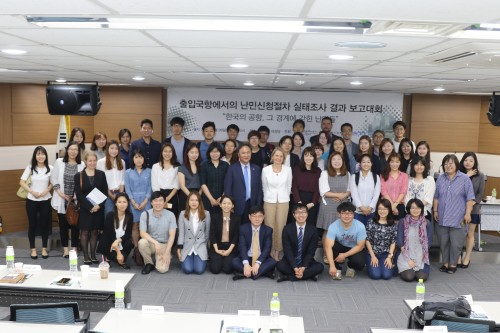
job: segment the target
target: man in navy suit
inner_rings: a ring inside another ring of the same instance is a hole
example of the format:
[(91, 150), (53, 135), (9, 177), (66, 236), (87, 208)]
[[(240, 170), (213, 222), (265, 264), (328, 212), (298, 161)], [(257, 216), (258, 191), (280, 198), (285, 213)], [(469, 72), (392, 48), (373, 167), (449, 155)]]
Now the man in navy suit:
[(237, 272), (232, 279), (237, 280), (245, 278), (251, 278), (255, 280), (261, 276), (267, 276), (274, 279), (274, 270), (277, 262), (270, 256), (270, 252), (272, 245), (272, 228), (262, 224), (264, 220), (264, 214), (263, 209), (259, 206), (255, 206), (249, 209), (249, 215), (250, 223), (240, 226), (239, 247), (239, 256), (233, 259), (232, 263), (233, 269)]
[(306, 223), (308, 212), (307, 206), (301, 203), (297, 203), (293, 208), (292, 213), (296, 223), (287, 224), (283, 230), (282, 237), (283, 250), (284, 255), (281, 261), (278, 262), (277, 267), (282, 276), (276, 282), (291, 280), (293, 281), (310, 279), (317, 282), (317, 276), (323, 272), (324, 265), (314, 260), (315, 253), (317, 248), (318, 237), (316, 228), (312, 225)]
[(255, 165), (250, 163), (251, 155), (251, 149), (248, 144), (244, 144), (238, 149), (239, 162), (229, 166), (226, 174), (224, 184), (224, 193), (230, 196), (234, 199), (235, 209), (235, 214), (241, 217), (242, 224), (248, 224), (249, 220), (248, 215), (248, 211), (249, 207), (257, 206), (261, 206), (263, 198), (261, 174), (261, 168)]

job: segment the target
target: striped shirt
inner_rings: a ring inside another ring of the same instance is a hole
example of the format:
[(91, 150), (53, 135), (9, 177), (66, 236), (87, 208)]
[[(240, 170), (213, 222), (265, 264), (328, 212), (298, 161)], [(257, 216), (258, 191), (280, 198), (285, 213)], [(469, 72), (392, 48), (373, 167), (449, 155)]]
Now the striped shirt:
[(467, 202), (475, 199), (472, 182), (468, 176), (462, 172), (458, 171), (455, 176), (451, 181), (446, 173), (440, 175), (436, 183), (436, 190), (434, 198), (438, 200), (438, 217), (439, 225), (446, 227), (460, 228), (465, 215)]

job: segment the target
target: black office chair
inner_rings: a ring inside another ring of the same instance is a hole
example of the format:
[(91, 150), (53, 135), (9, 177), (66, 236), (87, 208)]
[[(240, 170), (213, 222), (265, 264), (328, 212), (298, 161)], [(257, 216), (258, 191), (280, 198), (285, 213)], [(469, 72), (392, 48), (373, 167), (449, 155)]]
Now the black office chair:
[(67, 302), (63, 303), (51, 303), (29, 304), (12, 304), (10, 307), (10, 314), (9, 321), (39, 323), (51, 323), (70, 324), (81, 323), (85, 324), (85, 332), (88, 332), (89, 328), (89, 312), (84, 312), (82, 318), (80, 315), (78, 305), (76, 302)]
[(435, 318), (431, 320), (431, 326), (447, 326), (449, 332), (496, 332), (495, 321), (474, 319), (459, 317), (454, 317), (446, 316), (438, 314)]

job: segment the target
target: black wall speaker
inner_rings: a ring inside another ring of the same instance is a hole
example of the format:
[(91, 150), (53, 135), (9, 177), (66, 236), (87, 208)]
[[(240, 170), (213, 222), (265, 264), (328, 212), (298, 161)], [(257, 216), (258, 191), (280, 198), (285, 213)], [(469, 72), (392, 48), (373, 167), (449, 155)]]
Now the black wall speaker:
[(54, 84), (53, 85), (49, 84), (46, 89), (46, 97), (49, 114), (54, 115), (68, 115), (89, 116), (93, 116), (97, 114), (102, 104), (100, 100), (99, 88), (97, 84), (62, 85)]
[(500, 126), (500, 96), (495, 95), (494, 91), (490, 99), (489, 110), (487, 114), (488, 118), (492, 125), (496, 126)]

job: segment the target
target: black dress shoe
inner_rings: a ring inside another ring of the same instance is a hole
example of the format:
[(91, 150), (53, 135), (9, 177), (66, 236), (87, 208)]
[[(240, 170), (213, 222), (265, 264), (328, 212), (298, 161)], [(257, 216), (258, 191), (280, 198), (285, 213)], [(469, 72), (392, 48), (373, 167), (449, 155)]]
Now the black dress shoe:
[(38, 255), (32, 256), (34, 255), (29, 256), (32, 257), (30, 258), (34, 260), (38, 259)]
[(145, 275), (150, 274), (150, 272), (154, 269), (154, 265), (150, 264), (146, 264), (142, 270), (142, 272), (141, 273)]
[(245, 276), (241, 274), (235, 273), (233, 277), (232, 276), (233, 281), (235, 281), (240, 280), (245, 278)]
[(42, 253), (42, 258), (44, 259), (48, 259), (49, 255), (48, 254), (44, 255)]
[(465, 269), (469, 267), (470, 263), (470, 259), (468, 264), (463, 264), (462, 263), (461, 268)]
[(457, 272), (457, 267), (449, 267), (447, 271), (448, 274), (453, 274)]
[(318, 281), (318, 277), (316, 276), (314, 276), (309, 279), (312, 281), (317, 282)]
[(122, 269), (126, 270), (130, 270), (130, 267), (125, 263), (123, 264), (118, 264)]
[(440, 272), (447, 272), (448, 271), (448, 267), (447, 267), (444, 265), (442, 265), (439, 269)]
[(280, 283), (285, 281), (289, 281), (290, 279), (291, 278), (287, 275), (282, 275), (277, 279), (277, 283)]
[(266, 276), (271, 279), (274, 280), (275, 279), (275, 275), (274, 272), (270, 272), (272, 273), (268, 273)]

